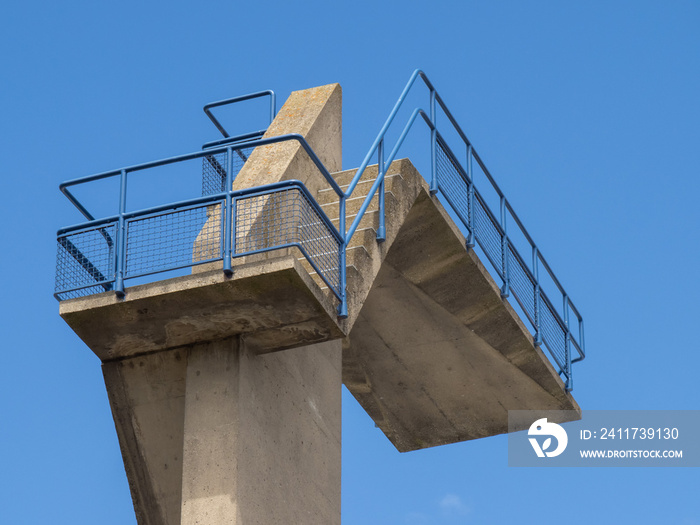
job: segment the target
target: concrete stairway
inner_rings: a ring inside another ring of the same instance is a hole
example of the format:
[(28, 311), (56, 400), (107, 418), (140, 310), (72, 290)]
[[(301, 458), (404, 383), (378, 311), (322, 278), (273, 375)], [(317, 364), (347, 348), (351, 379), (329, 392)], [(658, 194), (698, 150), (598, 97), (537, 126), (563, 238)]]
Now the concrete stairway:
[[(352, 326), (381, 266), (383, 260), (396, 237), (403, 221), (420, 190), (422, 179), (406, 158), (392, 163), (385, 178), (386, 239), (382, 242), (377, 242), (377, 231), (379, 222), (378, 191), (373, 198), (348, 246), (346, 258), (347, 268), (348, 320), (343, 322), (344, 331), (348, 333)], [(362, 179), (356, 187), (351, 198), (346, 201), (346, 228), (352, 224), (369, 191), (377, 176), (377, 165), (367, 167)], [(317, 194), (317, 201), (335, 226), (339, 228), (339, 198), (331, 188), (321, 188)], [(322, 291), (331, 297), (332, 293), (326, 284), (311, 266), (306, 258), (300, 255), (298, 259)], [(357, 171), (353, 169), (332, 174), (342, 190), (346, 191)]]

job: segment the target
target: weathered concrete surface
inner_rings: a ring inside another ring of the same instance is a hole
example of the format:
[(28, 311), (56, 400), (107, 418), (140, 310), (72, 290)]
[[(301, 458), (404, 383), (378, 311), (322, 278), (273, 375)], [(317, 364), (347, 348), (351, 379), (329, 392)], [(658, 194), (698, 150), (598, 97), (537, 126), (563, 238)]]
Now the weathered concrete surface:
[[(342, 90), (339, 84), (329, 85), (293, 92), (278, 113), (266, 132), (264, 138), (296, 133), (304, 136), (320, 160), (331, 173), (342, 170)], [(301, 180), (314, 196), (319, 189), (329, 186), (297, 141), (288, 141), (256, 148), (244, 165), (233, 184), (233, 190), (249, 188), (289, 179)]]
[(138, 522), (142, 525), (247, 524), (303, 523), (308, 524), (338, 524), (340, 520), (341, 384), (341, 342), (338, 340), (260, 356), (244, 347), (238, 338), (229, 338), (103, 363), (103, 370)]
[(181, 511), (183, 440), (183, 425), (185, 413), (186, 374), (189, 348), (183, 347), (123, 360), (104, 362), (103, 372), (135, 511), (139, 525), (158, 525), (179, 524)]
[[(509, 304), (501, 299), (499, 289), (473, 251), (466, 251), (464, 238), (435, 197), (430, 197), (424, 183), (391, 244), (344, 344), (344, 383), (399, 451), (406, 451), (503, 433), (508, 431), (507, 410), (580, 410), (572, 396), (565, 393), (563, 384), (545, 356), (533, 344), (532, 337)], [(409, 193), (398, 196), (399, 201), (413, 196)], [(403, 170), (404, 178), (413, 176), (409, 170)]]
[[(299, 134), (303, 136), (326, 168), (331, 172), (342, 170), (342, 89), (338, 83), (293, 92), (278, 113), (262, 138), (267, 138), (290, 134)], [(321, 189), (330, 186), (298, 141), (286, 141), (255, 148), (234, 180), (232, 190), (240, 190), (292, 179), (300, 180), (314, 196)], [(250, 199), (241, 201), (234, 245), (243, 250), (261, 248), (272, 225), (279, 225), (279, 208), (271, 197), (257, 197), (254, 202)], [(209, 219), (194, 243), (195, 261), (218, 257), (221, 222), (220, 208), (212, 205), (208, 210)], [(193, 267), (193, 274), (222, 267), (220, 262)], [(300, 220), (298, 216), (287, 216), (286, 221)], [(234, 259), (233, 264), (240, 265), (241, 259)]]
[(338, 326), (335, 303), (323, 294), (297, 260), (297, 250), (290, 250), (285, 256), (249, 258), (247, 263), (237, 267), (233, 278), (226, 278), (220, 269), (128, 288), (125, 299), (119, 299), (111, 292), (61, 302), (60, 314), (82, 340), (104, 361), (127, 357), (190, 344), (241, 335), (248, 349), (262, 353), (315, 343), (341, 337), (343, 333)]
[(258, 356), (241, 348), (226, 348), (226, 342), (192, 349), (187, 378), (188, 393), (186, 405), (183, 480), (182, 525), (207, 524), (247, 524), (258, 525), (296, 523), (324, 525), (340, 523), (341, 401), (341, 342), (337, 340), (313, 346)]

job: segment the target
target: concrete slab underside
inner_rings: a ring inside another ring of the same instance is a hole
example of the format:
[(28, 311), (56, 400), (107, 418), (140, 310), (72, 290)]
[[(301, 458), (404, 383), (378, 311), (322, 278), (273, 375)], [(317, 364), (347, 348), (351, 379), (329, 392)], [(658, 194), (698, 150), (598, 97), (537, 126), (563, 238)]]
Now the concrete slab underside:
[(546, 357), (533, 345), (532, 337), (510, 305), (501, 299), (499, 289), (473, 251), (466, 251), (464, 238), (436, 199), (422, 191), (389, 250), (358, 317), (344, 345), (344, 383), (399, 451), (406, 451), (494, 435), (507, 432), (507, 410), (548, 409), (580, 411), (572, 396), (565, 393), (563, 384)]
[(120, 300), (112, 292), (61, 302), (60, 315), (103, 362), (185, 345), (240, 335), (249, 349), (261, 353), (341, 338), (343, 334), (337, 324), (336, 305), (320, 291), (298, 260), (299, 251), (291, 248), (252, 258), (235, 267), (233, 278), (226, 278), (220, 269), (129, 288), (126, 300)]

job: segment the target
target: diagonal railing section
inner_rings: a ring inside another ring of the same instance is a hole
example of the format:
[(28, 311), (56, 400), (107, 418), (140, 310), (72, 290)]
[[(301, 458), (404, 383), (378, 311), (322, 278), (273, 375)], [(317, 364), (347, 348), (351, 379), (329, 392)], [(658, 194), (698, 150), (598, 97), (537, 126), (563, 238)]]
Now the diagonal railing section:
[[(377, 195), (379, 203), (379, 222), (376, 239), (381, 242), (385, 239), (384, 180), (387, 170), (419, 116), (428, 126), (430, 133), (430, 193), (439, 195), (447, 204), (466, 233), (466, 245), (468, 249), (478, 246), (489, 261), (497, 278), (501, 281), (501, 294), (504, 299), (513, 296), (533, 328), (533, 341), (536, 346), (545, 345), (569, 392), (573, 387), (572, 364), (585, 358), (583, 319), (479, 156), (426, 75), (417, 69), (412, 75), (345, 193), (348, 198), (361, 179), (369, 163), (376, 157), (379, 173), (353, 222), (345, 231), (345, 242), (349, 243), (372, 199)], [(394, 122), (409, 93), (419, 77), (429, 90), (428, 113), (419, 107), (414, 109), (399, 135), (389, 154), (385, 154), (387, 132)], [(487, 200), (475, 186), (472, 170), (475, 161), (499, 199), (499, 213), (494, 213), (487, 204)], [(457, 135), (466, 154), (465, 162), (460, 162), (441, 135), (437, 120), (438, 107), (446, 117), (448, 130)], [(508, 232), (508, 223), (513, 223), (518, 232), (526, 241), (531, 251), (527, 259), (516, 249)], [(541, 271), (545, 272), (559, 297), (557, 308), (543, 288), (539, 275)], [(341, 231), (345, 229), (345, 213), (341, 207)]]

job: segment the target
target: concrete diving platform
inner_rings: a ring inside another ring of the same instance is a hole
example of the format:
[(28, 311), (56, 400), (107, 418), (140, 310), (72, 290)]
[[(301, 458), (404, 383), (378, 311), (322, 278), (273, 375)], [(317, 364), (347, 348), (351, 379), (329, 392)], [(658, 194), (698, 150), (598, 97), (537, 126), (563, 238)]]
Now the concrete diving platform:
[[(241, 220), (233, 201), (243, 194), (229, 192), (218, 201), (198, 199), (202, 219), (196, 237), (183, 242), (205, 263), (187, 275), (128, 287), (122, 295), (107, 291), (61, 301), (59, 314), (100, 359), (139, 525), (159, 525), (303, 523), (309, 525), (340, 524), (341, 383), (345, 385), (398, 451), (405, 452), (508, 432), (508, 410), (567, 410), (572, 418), (580, 418), (580, 408), (521, 319), (448, 212), (408, 158), (390, 163), (382, 187), (386, 221), (383, 225), (378, 195), (363, 209), (363, 203), (379, 174), (378, 166), (371, 166), (341, 207), (339, 195), (351, 186), (358, 170), (341, 170), (342, 91), (337, 84), (291, 93), (262, 139), (293, 133), (304, 138), (330, 173), (330, 189), (298, 140), (255, 146), (231, 186), (237, 191), (292, 180), (304, 185), (283, 198), (261, 192)], [(76, 247), (79, 234), (90, 235), (108, 262), (129, 233), (124, 213), (116, 223), (94, 221), (58, 240), (69, 263), (79, 262), (94, 277), (104, 278)], [(301, 250), (323, 240), (332, 249), (313, 256)], [(231, 170), (201, 153), (230, 182)], [(279, 231), (282, 248), (262, 252)], [(356, 217), (359, 222), (354, 236), (347, 244), (346, 229)], [(347, 316), (338, 316), (339, 294), (347, 303)], [(229, 245), (254, 247), (237, 257)], [(111, 283), (88, 281), (94, 289)]]

